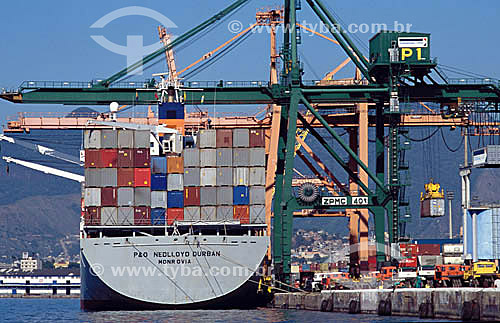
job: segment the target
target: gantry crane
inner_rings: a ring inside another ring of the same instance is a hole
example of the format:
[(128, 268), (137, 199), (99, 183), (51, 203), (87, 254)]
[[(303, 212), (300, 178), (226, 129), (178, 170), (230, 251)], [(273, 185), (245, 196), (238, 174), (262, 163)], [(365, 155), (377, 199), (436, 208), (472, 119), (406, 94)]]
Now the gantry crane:
[[(492, 80), (468, 84), (434, 80), (430, 73), (436, 70), (436, 63), (427, 56), (420, 56), (419, 49), (428, 53), (430, 34), (379, 34), (380, 43), (371, 42), (369, 59), (365, 58), (353, 43), (321, 0), (306, 0), (309, 6), (320, 20), (328, 27), (332, 35), (359, 70), (363, 81), (340, 84), (332, 82), (310, 82), (302, 79), (302, 70), (298, 53), (300, 42), (300, 31), (297, 22), (297, 14), (301, 9), (301, 2), (284, 0), (284, 24), (293, 28), (285, 28), (283, 46), (280, 56), (284, 61), (278, 83), (262, 81), (184, 82), (179, 90), (184, 94), (184, 104), (269, 104), (281, 107), (279, 118), (280, 127), (276, 150), (277, 164), (275, 183), (273, 241), (273, 263), (278, 281), (287, 281), (290, 273), (290, 252), (294, 211), (311, 209), (333, 210), (368, 209), (374, 215), (378, 263), (385, 259), (384, 252), (386, 221), (391, 243), (399, 240), (399, 193), (401, 185), (399, 175), (400, 127), (405, 117), (400, 108), (403, 103), (434, 102), (440, 104), (445, 116), (460, 117), (455, 111), (460, 111), (465, 103), (480, 103), (482, 111), (489, 111), (494, 105), (497, 111), (500, 95), (499, 82)], [(24, 82), (18, 91), (3, 93), (1, 97), (14, 103), (41, 103), (107, 105), (114, 101), (123, 104), (149, 105), (157, 103), (155, 81), (148, 81), (138, 84), (117, 82), (129, 72), (177, 46), (245, 4), (249, 0), (239, 0), (206, 21), (174, 40), (169, 45), (147, 56), (143, 60), (97, 83), (38, 82), (34, 81)], [(359, 196), (344, 192), (337, 197), (322, 191), (315, 200), (300, 199), (293, 188), (294, 160), (296, 141), (296, 130), (298, 126), (304, 127), (346, 172), (352, 182), (359, 186)], [(376, 163), (374, 172), (368, 167), (359, 154), (334, 131), (322, 110), (325, 104), (330, 109), (343, 109), (345, 104), (354, 104), (364, 105), (375, 114), (363, 116), (368, 124), (374, 124), (376, 129)], [(351, 159), (347, 164), (318, 131), (314, 124), (323, 128)], [(388, 182), (385, 182), (384, 129), (387, 125), (388, 131)], [(303, 104), (312, 115), (308, 118), (298, 112), (298, 104)], [(404, 36), (421, 39), (421, 44), (403, 40)], [(386, 36), (395, 36), (393, 43), (382, 40)], [(364, 173), (372, 185), (362, 178)]]

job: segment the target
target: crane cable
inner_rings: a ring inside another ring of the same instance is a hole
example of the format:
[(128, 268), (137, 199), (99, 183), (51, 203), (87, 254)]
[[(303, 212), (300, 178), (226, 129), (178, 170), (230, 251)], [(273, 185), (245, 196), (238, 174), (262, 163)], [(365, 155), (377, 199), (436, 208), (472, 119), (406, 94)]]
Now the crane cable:
[(435, 131), (431, 134), (423, 138), (419, 139), (412, 138), (405, 134), (402, 134), (405, 138), (411, 141), (416, 142), (423, 142), (430, 139), (431, 138), (438, 132), (440, 127), (437, 127)]
[(184, 79), (188, 79), (198, 74), (214, 64), (219, 60), (229, 53), (250, 37), (250, 36), (254, 34), (249, 32), (245, 35), (241, 37), (241, 38), (230, 44), (225, 48), (216, 54), (212, 56), (207, 60), (203, 62), (197, 67), (192, 70), (186, 74), (182, 75)]

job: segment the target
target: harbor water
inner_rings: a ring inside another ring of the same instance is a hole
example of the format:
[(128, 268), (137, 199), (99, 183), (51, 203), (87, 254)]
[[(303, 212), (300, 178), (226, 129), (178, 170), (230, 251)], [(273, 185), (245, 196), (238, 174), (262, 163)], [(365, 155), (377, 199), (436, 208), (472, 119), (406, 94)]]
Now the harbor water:
[[(0, 322), (121, 322), (125, 321), (130, 322), (237, 322), (369, 322), (438, 322), (434, 320), (413, 317), (383, 317), (375, 315), (354, 315), (343, 313), (338, 313), (296, 310), (287, 310), (264, 308), (254, 310), (196, 311), (143, 311), (81, 312), (79, 299), (20, 299), (0, 299)], [(449, 320), (445, 322), (456, 322)]]

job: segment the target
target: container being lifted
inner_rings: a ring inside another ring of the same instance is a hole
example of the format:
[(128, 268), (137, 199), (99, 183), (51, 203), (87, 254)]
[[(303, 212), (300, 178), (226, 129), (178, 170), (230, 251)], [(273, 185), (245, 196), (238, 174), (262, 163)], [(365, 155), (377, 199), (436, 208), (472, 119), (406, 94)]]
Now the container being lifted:
[(444, 194), (443, 190), (440, 190), (440, 184), (433, 182), (432, 178), (429, 184), (425, 184), (425, 193), (423, 192), (421, 193), (420, 204), (420, 215), (422, 218), (433, 217), (440, 217), (445, 215), (444, 198)]

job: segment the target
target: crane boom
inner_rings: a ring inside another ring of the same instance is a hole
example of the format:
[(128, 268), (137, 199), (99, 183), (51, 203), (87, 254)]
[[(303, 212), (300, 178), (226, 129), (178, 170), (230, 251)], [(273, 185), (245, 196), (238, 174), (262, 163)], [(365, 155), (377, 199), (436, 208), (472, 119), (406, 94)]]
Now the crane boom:
[(36, 151), (42, 155), (45, 155), (71, 163), (81, 166), (83, 166), (79, 159), (68, 154), (62, 153), (55, 150), (41, 145), (24, 142), (20, 140), (17, 140), (13, 138), (0, 134), (0, 141), (6, 141), (12, 144), (16, 144), (29, 149)]
[(81, 175), (76, 174), (46, 166), (30, 162), (17, 159), (10, 157), (4, 156), (3, 159), (8, 163), (13, 163), (32, 169), (48, 174), (57, 176), (76, 181), (81, 183), (85, 181), (85, 177)]

